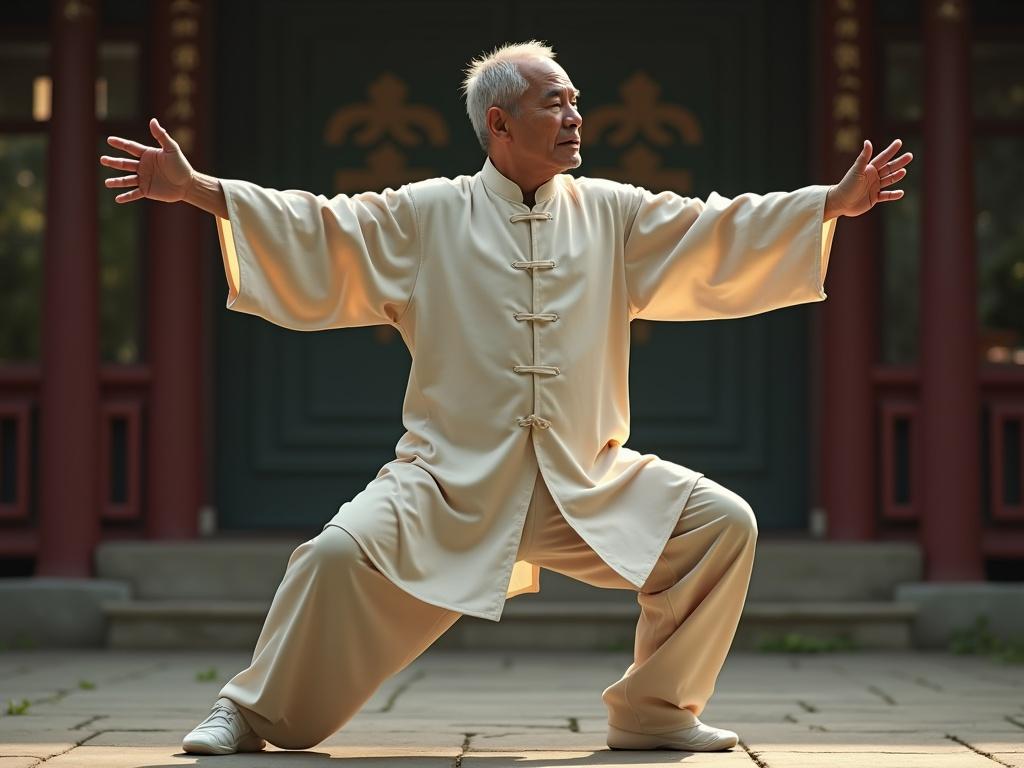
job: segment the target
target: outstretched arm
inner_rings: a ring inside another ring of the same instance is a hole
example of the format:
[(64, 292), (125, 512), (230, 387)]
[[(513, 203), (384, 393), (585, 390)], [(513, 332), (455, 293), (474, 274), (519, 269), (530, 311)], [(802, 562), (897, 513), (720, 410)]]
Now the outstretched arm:
[(150, 130), (159, 147), (148, 146), (117, 136), (108, 136), (107, 143), (139, 159), (100, 156), (100, 164), (116, 169), (130, 171), (131, 175), (105, 179), (107, 188), (133, 188), (115, 197), (115, 202), (122, 204), (145, 198), (165, 202), (183, 201), (223, 218), (227, 218), (227, 205), (219, 179), (194, 170), (176, 142), (160, 124), (156, 117), (149, 121)]
[(300, 190), (276, 190), (238, 179), (220, 179), (194, 171), (169, 133), (153, 117), (149, 127), (160, 147), (150, 147), (111, 135), (107, 141), (138, 159), (101, 157), (101, 164), (135, 173), (106, 180), (107, 187), (134, 187), (114, 199), (119, 204), (145, 198), (166, 202), (183, 201), (214, 214), (228, 286), (227, 309), (253, 314), (282, 327), (306, 331), (381, 324), (398, 324), (410, 304), (420, 262), (415, 203), (409, 185), (395, 190), (328, 197)]
[(656, 194), (637, 188), (632, 220), (627, 223), (624, 258), (631, 319), (666, 320), (700, 320), (744, 317), (792, 305), (825, 300), (824, 281), (838, 216), (859, 216), (879, 202), (901, 199), (903, 190), (883, 190), (903, 178), (912, 156), (909, 152), (891, 161), (901, 143), (898, 139), (872, 160), (869, 140), (839, 184), (808, 186), (791, 192), (745, 193), (729, 199), (712, 191), (706, 201), (666, 192)]
[(824, 216), (828, 185), (813, 185), (790, 192), (746, 193), (730, 198), (712, 191), (707, 198), (685, 197), (669, 191), (657, 193), (634, 187), (637, 198), (632, 221), (627, 223), (624, 260), (630, 319), (682, 321), (740, 318), (806, 302), (822, 301), (827, 297), (823, 289), (830, 250), (837, 221)]

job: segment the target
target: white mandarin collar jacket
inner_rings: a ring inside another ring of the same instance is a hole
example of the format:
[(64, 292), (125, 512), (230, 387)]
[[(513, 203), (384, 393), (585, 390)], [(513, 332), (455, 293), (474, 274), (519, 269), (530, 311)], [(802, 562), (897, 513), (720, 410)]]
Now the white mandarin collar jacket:
[(274, 191), (242, 180), (222, 180), (229, 216), (216, 221), (228, 287), (227, 307), (301, 332), (388, 323), (398, 329), (412, 357), (396, 456), (327, 522), (349, 530), (379, 569), (406, 592), (434, 605), (497, 621), (509, 596), (539, 590), (539, 567), (515, 558), (538, 469), (566, 520), (609, 566), (638, 588), (647, 580), (701, 472), (625, 446), (631, 429), (627, 381), (632, 319), (675, 321), (737, 318), (826, 298), (823, 287), (836, 220), (823, 221), (827, 185), (727, 198), (712, 191), (706, 201), (605, 180), (557, 175), (537, 190), (535, 206), (525, 206), (520, 188), (487, 160), (477, 175), (424, 180), (385, 191), (327, 197), (299, 190)]

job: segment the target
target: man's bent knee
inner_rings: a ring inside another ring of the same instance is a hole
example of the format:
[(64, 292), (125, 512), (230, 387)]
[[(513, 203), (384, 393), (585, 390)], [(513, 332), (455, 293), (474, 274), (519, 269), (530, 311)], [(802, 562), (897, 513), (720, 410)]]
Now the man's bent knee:
[(751, 506), (742, 496), (723, 486), (719, 485), (718, 489), (718, 501), (715, 510), (724, 518), (730, 532), (741, 537), (756, 539), (758, 532), (758, 526), (755, 514)]
[(337, 526), (327, 524), (319, 534), (312, 539), (312, 549), (311, 556), (318, 566), (339, 567), (351, 567), (361, 558), (365, 556), (356, 540), (345, 530)]

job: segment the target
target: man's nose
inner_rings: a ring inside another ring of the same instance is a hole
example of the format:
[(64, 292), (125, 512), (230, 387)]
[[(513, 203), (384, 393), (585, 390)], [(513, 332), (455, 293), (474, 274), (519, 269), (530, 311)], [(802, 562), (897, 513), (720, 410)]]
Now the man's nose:
[(570, 110), (566, 118), (566, 123), (571, 126), (576, 126), (577, 128), (581, 126), (583, 121), (582, 115), (577, 111), (575, 107), (570, 106)]

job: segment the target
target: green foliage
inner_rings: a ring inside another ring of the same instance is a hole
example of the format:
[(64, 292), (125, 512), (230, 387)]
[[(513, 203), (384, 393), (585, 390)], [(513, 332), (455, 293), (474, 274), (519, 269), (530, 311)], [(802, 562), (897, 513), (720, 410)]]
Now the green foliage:
[(6, 712), (7, 715), (22, 715), (26, 713), (30, 706), (30, 701), (23, 698), (19, 703), (12, 699), (8, 701)]
[[(0, 363), (38, 360), (40, 356), (40, 335), (44, 289), (43, 285), (46, 235), (47, 134), (41, 132), (0, 134)], [(127, 190), (105, 188), (104, 179), (125, 173), (99, 167), (100, 154), (123, 156), (107, 144), (105, 135), (96, 139), (95, 163), (98, 189), (97, 213), (99, 258), (98, 281), (100, 344), (100, 358), (102, 362), (135, 363), (141, 359), (142, 313), (141, 229), (144, 209), (137, 204), (117, 204), (113, 198)]]
[(78, 682), (78, 687), (83, 690), (93, 690), (96, 686), (94, 682), (84, 679), (83, 679)]
[(810, 653), (855, 650), (859, 647), (845, 634), (835, 638), (817, 638), (792, 632), (779, 637), (772, 638), (762, 641), (758, 646), (758, 650), (765, 652)]
[(0, 363), (38, 359), (45, 226), (46, 134), (0, 135)]
[(218, 677), (217, 669), (214, 667), (210, 667), (206, 670), (196, 672), (196, 680), (199, 682), (207, 682), (216, 681)]
[(948, 645), (949, 650), (953, 653), (963, 655), (970, 654), (985, 655), (994, 660), (1016, 664), (1024, 663), (1024, 638), (1015, 638), (1011, 640), (1004, 640), (998, 637), (990, 630), (988, 617), (984, 615), (977, 615), (974, 623), (971, 627), (962, 628), (951, 633)]

